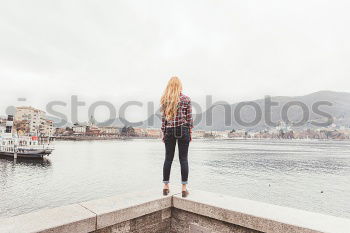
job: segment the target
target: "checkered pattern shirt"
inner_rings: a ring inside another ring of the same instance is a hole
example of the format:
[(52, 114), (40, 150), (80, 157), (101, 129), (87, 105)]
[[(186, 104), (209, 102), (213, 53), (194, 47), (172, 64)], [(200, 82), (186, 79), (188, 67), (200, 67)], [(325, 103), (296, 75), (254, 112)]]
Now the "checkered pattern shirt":
[(162, 117), (162, 125), (161, 129), (164, 133), (166, 129), (167, 128), (174, 127), (187, 124), (190, 129), (190, 132), (193, 127), (192, 110), (191, 99), (187, 96), (180, 93), (180, 101), (178, 104), (177, 114), (175, 118), (171, 120), (166, 120), (166, 118), (163, 112)]

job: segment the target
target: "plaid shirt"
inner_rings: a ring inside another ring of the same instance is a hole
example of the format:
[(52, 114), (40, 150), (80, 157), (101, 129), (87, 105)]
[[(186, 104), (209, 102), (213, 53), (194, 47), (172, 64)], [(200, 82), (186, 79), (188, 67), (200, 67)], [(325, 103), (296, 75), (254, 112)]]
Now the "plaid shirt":
[(178, 105), (177, 114), (175, 118), (171, 120), (166, 120), (166, 118), (163, 112), (162, 117), (162, 125), (161, 129), (163, 133), (165, 132), (166, 128), (179, 126), (182, 125), (186, 124), (190, 127), (190, 132), (193, 127), (192, 110), (192, 108), (191, 101), (189, 97), (180, 93), (180, 101)]

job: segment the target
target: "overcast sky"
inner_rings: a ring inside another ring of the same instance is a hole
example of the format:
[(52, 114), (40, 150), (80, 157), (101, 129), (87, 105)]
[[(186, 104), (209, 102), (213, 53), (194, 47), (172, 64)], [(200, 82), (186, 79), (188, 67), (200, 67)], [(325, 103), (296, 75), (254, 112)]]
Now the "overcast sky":
[[(127, 0), (123, 1), (86, 1), (52, 1), (48, 0), (36, 1), (12, 1), (1, 1), (0, 14), (0, 45), (1, 113), (9, 105), (31, 105), (42, 108), (49, 100), (56, 99), (66, 101), (74, 94), (87, 103), (99, 100), (108, 100), (117, 106), (125, 100), (158, 101), (168, 79), (173, 75), (180, 76), (184, 85), (184, 92), (195, 101), (202, 103), (206, 95), (213, 95), (213, 99), (234, 102), (261, 98), (265, 95), (302, 95), (321, 90), (329, 90), (350, 92), (350, 2), (345, 0), (324, 1), (320, 0), (244, 0), (236, 1), (232, 0), (168, 1), (164, 0), (142, 1)], [(17, 102), (18, 97), (28, 98), (25, 103)]]

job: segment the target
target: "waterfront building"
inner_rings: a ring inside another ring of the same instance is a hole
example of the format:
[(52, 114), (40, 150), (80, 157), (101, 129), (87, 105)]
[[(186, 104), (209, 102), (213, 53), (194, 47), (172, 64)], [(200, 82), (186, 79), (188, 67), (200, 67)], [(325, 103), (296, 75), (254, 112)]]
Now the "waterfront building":
[(229, 132), (228, 135), (229, 138), (244, 138), (245, 136), (245, 130), (244, 132), (238, 131), (234, 131), (236, 132)]
[(65, 135), (63, 134), (67, 131), (66, 130), (65, 128), (56, 128), (55, 131), (54, 135), (56, 136), (60, 136)]
[(119, 129), (116, 127), (108, 126), (110, 127), (100, 127), (99, 130), (100, 128), (100, 133), (106, 135), (115, 135), (119, 134)]
[(142, 137), (146, 137), (147, 135), (147, 130), (146, 129), (138, 128), (134, 128), (134, 133), (135, 131), (136, 136)]
[(151, 137), (160, 138), (162, 134), (161, 130), (159, 129), (146, 129), (146, 135), (147, 137)]
[(4, 134), (6, 131), (6, 126), (0, 124), (0, 135)]
[(84, 125), (74, 124), (74, 127), (73, 125), (72, 129), (74, 133), (75, 134), (80, 135), (84, 135), (86, 132), (86, 128), (88, 127)]
[(51, 120), (45, 119), (42, 128), (43, 129), (42, 132), (45, 136), (52, 137), (54, 135), (55, 129), (53, 123), (53, 121)]
[(55, 133), (54, 132), (53, 122), (47, 119), (46, 118), (46, 114), (44, 111), (31, 107), (25, 106), (21, 106), (23, 107), (18, 107), (17, 106), (14, 121), (15, 119), (15, 126), (19, 127), (17, 131), (26, 135), (39, 136), (51, 136)]
[(0, 118), (0, 135), (4, 134), (6, 131), (6, 119)]
[(211, 131), (211, 134), (216, 138), (228, 138), (228, 133), (231, 131)]
[(17, 120), (14, 124), (14, 129), (17, 134), (21, 136), (28, 135), (30, 134), (30, 121), (28, 120), (23, 120), (19, 121)]
[(101, 133), (100, 129), (96, 126), (95, 125), (91, 125), (86, 127), (86, 131), (85, 135), (92, 136), (99, 136)]
[(38, 135), (45, 119), (45, 112), (38, 109), (36, 109), (32, 107), (22, 106), (24, 107), (18, 107), (16, 108), (15, 119), (15, 123), (19, 122), (23, 124), (27, 123), (29, 128), (28, 129), (30, 135)]

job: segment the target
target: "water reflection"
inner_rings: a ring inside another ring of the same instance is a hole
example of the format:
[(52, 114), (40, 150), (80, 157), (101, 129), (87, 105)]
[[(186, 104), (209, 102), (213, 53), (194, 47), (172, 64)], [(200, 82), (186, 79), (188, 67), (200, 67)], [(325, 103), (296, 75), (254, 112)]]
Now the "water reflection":
[[(13, 179), (19, 174), (26, 174), (30, 177), (32, 172), (39, 171), (43, 174), (48, 170), (50, 169), (52, 165), (50, 159), (45, 158), (41, 159), (19, 158), (15, 159), (10, 157), (0, 157), (0, 186), (5, 187), (8, 180), (9, 179)], [(19, 185), (20, 184), (24, 181), (20, 181)]]
[(31, 166), (47, 168), (51, 166), (52, 165), (50, 159), (44, 157), (43, 159), (24, 158), (19, 158), (15, 159), (7, 156), (5, 157), (0, 157), (0, 165), (5, 164), (11, 164), (21, 166)]

